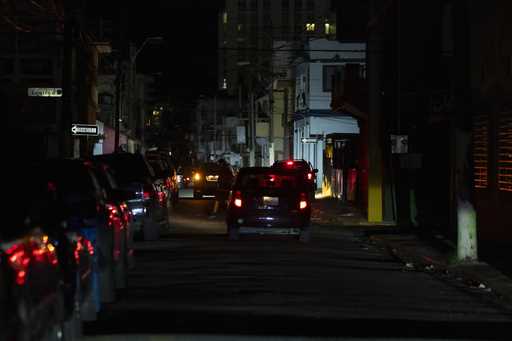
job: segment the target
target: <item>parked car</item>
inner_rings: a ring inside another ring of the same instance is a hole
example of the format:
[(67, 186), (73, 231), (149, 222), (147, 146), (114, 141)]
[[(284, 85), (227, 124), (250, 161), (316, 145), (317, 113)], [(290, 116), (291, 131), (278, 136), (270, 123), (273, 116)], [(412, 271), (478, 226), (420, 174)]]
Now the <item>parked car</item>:
[(0, 277), (2, 321), (0, 331), (0, 336), (6, 340), (43, 340), (62, 331), (62, 325), (65, 319), (63, 294), (60, 285), (59, 265), (54, 245), (48, 242), (47, 237), (38, 229), (32, 229), (13, 237), (2, 236), (0, 243)]
[(179, 198), (179, 187), (177, 182), (177, 178), (176, 169), (174, 168), (170, 159), (161, 153), (147, 153), (146, 156), (149, 163), (153, 169), (155, 173), (156, 178), (160, 185), (164, 188), (168, 201), (173, 204), (174, 207), (177, 203)]
[(206, 163), (197, 169), (193, 175), (192, 181), (193, 179), (194, 198), (201, 198), (206, 195), (213, 196), (219, 196), (219, 194), (227, 194), (231, 188), (234, 178), (234, 172), (230, 165), (225, 162), (209, 162), (211, 163)]
[(100, 155), (93, 157), (93, 162), (100, 162), (108, 165), (120, 188), (130, 193), (131, 199), (126, 201), (133, 218), (133, 229), (136, 236), (141, 236), (145, 240), (155, 240), (159, 238), (162, 229), (167, 229), (169, 225), (168, 216), (168, 208), (164, 199), (165, 195), (162, 185), (156, 178), (154, 171), (145, 158), (139, 154), (117, 153), (111, 154)]
[(53, 187), (63, 206), (65, 223), (68, 229), (72, 231), (78, 231), (86, 240), (90, 241), (94, 249), (93, 258), (93, 276), (95, 299), (98, 313), (101, 308), (101, 302), (114, 302), (116, 297), (115, 286), (115, 270), (118, 260), (114, 255), (120, 252), (115, 241), (115, 229), (111, 227), (117, 224), (118, 217), (114, 213), (115, 208), (107, 200), (106, 194), (99, 181), (87, 162), (82, 160), (74, 160), (63, 159), (59, 160), (48, 160), (43, 163), (35, 170), (49, 186)]
[(93, 171), (101, 186), (105, 191), (107, 206), (110, 211), (111, 228), (113, 228), (114, 236), (113, 242), (114, 246), (114, 275), (116, 288), (125, 288), (127, 284), (127, 278), (128, 268), (134, 267), (133, 244), (132, 215), (128, 208), (127, 201), (133, 199), (133, 193), (120, 189), (108, 165), (99, 162), (95, 164), (91, 162), (87, 162), (88, 167)]
[(317, 176), (318, 170), (313, 168), (310, 162), (303, 160), (278, 160), (272, 165), (272, 169), (290, 173), (291, 172), (295, 172), (299, 174), (302, 180), (309, 189), (311, 197), (314, 198), (314, 193), (317, 187)]
[(233, 240), (238, 239), (240, 233), (275, 234), (299, 235), (301, 241), (307, 242), (310, 238), (311, 201), (308, 195), (308, 188), (299, 174), (266, 167), (250, 167), (241, 169), (238, 174), (232, 190), (226, 217), (227, 231), (229, 238)]

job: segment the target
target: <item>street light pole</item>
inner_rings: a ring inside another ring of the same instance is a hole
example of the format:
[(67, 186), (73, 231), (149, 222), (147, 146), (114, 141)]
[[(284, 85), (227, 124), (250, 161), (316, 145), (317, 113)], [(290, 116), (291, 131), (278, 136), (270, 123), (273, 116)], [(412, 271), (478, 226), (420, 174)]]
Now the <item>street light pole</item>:
[[(137, 82), (137, 78), (136, 61), (138, 56), (146, 45), (151, 42), (162, 42), (164, 38), (160, 37), (147, 37), (138, 49), (134, 51), (134, 46), (130, 43), (129, 50), (129, 57), (130, 69), (128, 82), (129, 86), (128, 105), (129, 109), (133, 116), (131, 117), (136, 117), (137, 99), (138, 97), (136, 92), (138, 90), (136, 86)], [(144, 113), (142, 113), (139, 122), (140, 128), (141, 149), (142, 153), (144, 149), (144, 130), (145, 120)], [(116, 128), (115, 133), (115, 150), (119, 149), (119, 113), (116, 113), (116, 120), (115, 124)], [(117, 100), (120, 101), (120, 95)]]

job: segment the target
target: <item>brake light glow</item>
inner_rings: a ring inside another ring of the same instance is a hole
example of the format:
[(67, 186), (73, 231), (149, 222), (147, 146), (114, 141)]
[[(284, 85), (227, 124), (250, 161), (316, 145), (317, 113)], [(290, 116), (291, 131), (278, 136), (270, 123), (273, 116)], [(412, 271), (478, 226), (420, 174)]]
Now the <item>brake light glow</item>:
[(146, 200), (150, 199), (150, 193), (148, 191), (144, 191), (143, 194), (143, 198)]
[(307, 197), (305, 193), (301, 193), (299, 204), (299, 209), (303, 210), (307, 208), (308, 206)]
[(199, 173), (195, 173), (194, 176), (194, 180), (196, 181), (200, 181), (201, 179), (201, 174)]
[(236, 207), (241, 208), (243, 203), (240, 191), (236, 191), (234, 194), (233, 199), (233, 203), (235, 206)]
[(288, 166), (293, 166), (294, 164), (294, 162), (290, 160), (291, 161), (287, 161), (286, 164)]
[(30, 262), (30, 255), (26, 254), (25, 247), (23, 244), (15, 244), (6, 251), (6, 255), (11, 256), (8, 259), (11, 266), (15, 271), (16, 275), (16, 280), (15, 280), (18, 285), (22, 285), (25, 283), (26, 275), (26, 271)]
[(164, 204), (166, 199), (166, 195), (165, 192), (161, 191), (158, 192), (158, 197), (159, 203), (163, 205)]
[(310, 180), (314, 179), (313, 178), (313, 174), (312, 173), (308, 173), (307, 175), (307, 179)]

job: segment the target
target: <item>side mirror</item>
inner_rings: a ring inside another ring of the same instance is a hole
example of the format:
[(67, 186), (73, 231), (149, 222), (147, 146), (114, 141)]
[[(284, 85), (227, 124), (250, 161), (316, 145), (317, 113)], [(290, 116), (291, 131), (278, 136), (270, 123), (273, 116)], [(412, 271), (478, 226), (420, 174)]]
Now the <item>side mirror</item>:
[(318, 169), (314, 169), (313, 171), (314, 173), (318, 173)]

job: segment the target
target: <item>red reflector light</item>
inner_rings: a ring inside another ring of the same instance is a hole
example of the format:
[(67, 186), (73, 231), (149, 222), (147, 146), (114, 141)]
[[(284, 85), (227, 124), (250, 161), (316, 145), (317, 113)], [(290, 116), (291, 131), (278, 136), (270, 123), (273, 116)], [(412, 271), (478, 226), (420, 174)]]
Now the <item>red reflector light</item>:
[(146, 191), (144, 191), (143, 194), (144, 199), (146, 200), (150, 199), (150, 193)]
[(241, 193), (242, 192), (238, 191), (234, 193), (233, 199), (233, 203), (236, 207), (241, 208), (243, 203), (242, 200)]
[(302, 210), (307, 208), (308, 206), (307, 197), (305, 193), (301, 193), (299, 204), (299, 209), (301, 209)]
[(313, 174), (312, 173), (308, 173), (307, 176), (308, 180), (312, 180), (313, 178)]

